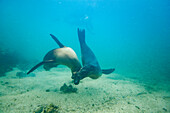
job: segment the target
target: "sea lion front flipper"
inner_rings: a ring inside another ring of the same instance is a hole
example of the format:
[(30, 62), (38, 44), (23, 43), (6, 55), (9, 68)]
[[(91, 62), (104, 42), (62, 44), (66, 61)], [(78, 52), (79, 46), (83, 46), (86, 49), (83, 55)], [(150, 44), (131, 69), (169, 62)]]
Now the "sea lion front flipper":
[(44, 64), (45, 63), (51, 63), (55, 61), (52, 60), (48, 60), (50, 61), (43, 61), (34, 66), (29, 72), (26, 73), (28, 74), (32, 72), (40, 66)]
[(63, 48), (65, 46), (57, 39), (58, 38), (53, 35), (51, 33), (50, 35), (55, 41), (59, 46), (61, 48)]
[(114, 71), (115, 71), (114, 67), (113, 69), (102, 69), (102, 73), (105, 74), (109, 74), (113, 72)]

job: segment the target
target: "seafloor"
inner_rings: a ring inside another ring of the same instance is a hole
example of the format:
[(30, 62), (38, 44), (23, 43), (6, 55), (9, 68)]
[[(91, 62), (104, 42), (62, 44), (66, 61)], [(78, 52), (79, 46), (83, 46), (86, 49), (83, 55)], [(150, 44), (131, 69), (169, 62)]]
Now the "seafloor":
[[(79, 85), (75, 86), (71, 81), (71, 74), (69, 70), (65, 69), (57, 68), (52, 70), (48, 72), (44, 71), (35, 71), (36, 77), (28, 77), (18, 78), (15, 74), (21, 70), (15, 69), (10, 72), (8, 72), (6, 76), (0, 78), (0, 113), (32, 113), (37, 110), (40, 106), (44, 106), (52, 104), (59, 107), (58, 112), (61, 113), (123, 113), (161, 113), (170, 112), (170, 86), (169, 81), (162, 81), (152, 79), (152, 77), (143, 77), (138, 78), (137, 75), (134, 77), (129, 77), (122, 75), (114, 73), (109, 75), (104, 75), (100, 78), (96, 80), (93, 80), (89, 78), (84, 79)], [(60, 91), (60, 87), (65, 83), (68, 85), (71, 84), (78, 89), (76, 93), (64, 93)]]

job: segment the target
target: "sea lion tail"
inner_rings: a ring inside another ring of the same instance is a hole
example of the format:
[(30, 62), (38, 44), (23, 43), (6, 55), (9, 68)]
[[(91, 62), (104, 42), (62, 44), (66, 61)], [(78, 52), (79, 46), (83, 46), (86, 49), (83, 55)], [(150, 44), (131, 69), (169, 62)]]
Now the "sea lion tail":
[(105, 74), (109, 74), (113, 72), (114, 71), (115, 71), (114, 67), (113, 69), (102, 69), (102, 73)]
[(50, 34), (50, 35), (55, 41), (59, 46), (61, 48), (65, 47), (64, 46), (54, 35)]
[(28, 72), (26, 73), (28, 74), (32, 72), (40, 66), (44, 64), (46, 62), (41, 61), (43, 62), (41, 62), (36, 65)]
[(78, 34), (78, 36), (80, 43), (85, 43), (85, 29), (82, 29), (82, 30), (78, 28), (77, 30)]

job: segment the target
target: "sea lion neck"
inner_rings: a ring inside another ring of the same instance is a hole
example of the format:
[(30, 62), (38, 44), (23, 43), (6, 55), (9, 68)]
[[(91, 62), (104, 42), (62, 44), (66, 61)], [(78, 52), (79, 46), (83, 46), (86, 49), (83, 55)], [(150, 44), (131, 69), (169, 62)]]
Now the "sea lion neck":
[(75, 72), (79, 72), (79, 71), (81, 68), (82, 67), (81, 64), (78, 64), (74, 65), (71, 67), (70, 68), (73, 74)]

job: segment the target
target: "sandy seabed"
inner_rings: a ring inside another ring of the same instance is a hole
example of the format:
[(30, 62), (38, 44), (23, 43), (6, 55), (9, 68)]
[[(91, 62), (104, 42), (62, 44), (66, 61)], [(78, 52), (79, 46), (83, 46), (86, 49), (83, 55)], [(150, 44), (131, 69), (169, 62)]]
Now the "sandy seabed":
[[(10, 72), (8, 72), (6, 76), (0, 78), (0, 113), (32, 113), (40, 106), (52, 104), (59, 106), (59, 112), (62, 113), (161, 113), (170, 112), (170, 92), (169, 88), (170, 84), (166, 83), (152, 84), (147, 84), (135, 79), (131, 79), (119, 74), (114, 73), (109, 75), (104, 75), (97, 80), (93, 80), (89, 78), (83, 79), (79, 85), (73, 85), (71, 78), (71, 72), (67, 69), (61, 68), (57, 68), (50, 71), (35, 71), (36, 77), (28, 77), (20, 78), (16, 77), (16, 73), (21, 70), (15, 69)], [(60, 88), (65, 82), (67, 85), (71, 84), (78, 89), (77, 93), (64, 93), (60, 91)]]

